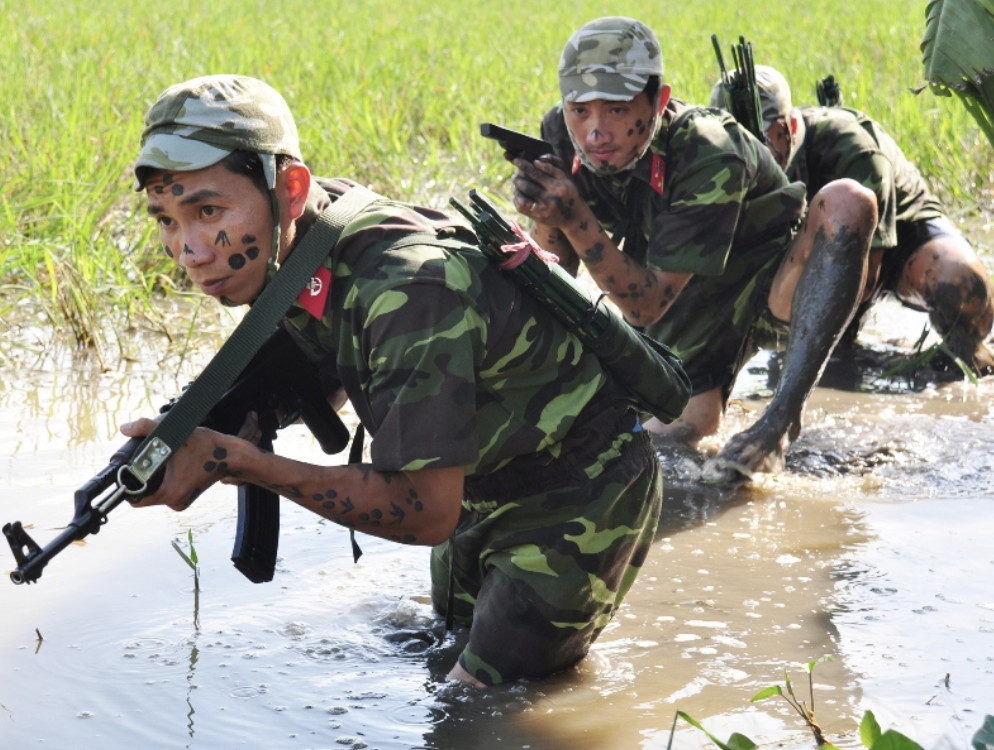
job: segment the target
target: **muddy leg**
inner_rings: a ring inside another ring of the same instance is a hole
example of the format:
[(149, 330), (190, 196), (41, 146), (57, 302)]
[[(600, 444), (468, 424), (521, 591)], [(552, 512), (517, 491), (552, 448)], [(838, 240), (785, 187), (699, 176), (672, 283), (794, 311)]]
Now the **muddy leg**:
[[(975, 320), (965, 316), (963, 309), (949, 310), (949, 306), (939, 306), (929, 313), (930, 322), (944, 339), (946, 345), (953, 354), (964, 362), (979, 376), (994, 375), (994, 353), (984, 341), (984, 336), (978, 329)], [(970, 293), (958, 288), (945, 290), (947, 299), (958, 303), (961, 298), (961, 292)], [(974, 287), (974, 292), (978, 292), (982, 287), (978, 286)]]
[[(804, 405), (822, 372), (832, 351), (855, 312), (866, 276), (869, 242), (876, 215), (875, 208), (859, 201), (848, 216), (853, 219), (830, 233), (825, 223), (815, 224), (813, 243), (791, 299), (789, 339), (783, 362), (783, 372), (772, 400), (763, 414), (752, 427), (733, 437), (719, 453), (717, 463), (727, 465), (730, 471), (746, 475), (753, 471), (775, 471), (782, 468), (784, 454), (789, 443), (799, 433)], [(864, 210), (860, 217), (856, 209)], [(803, 232), (795, 242), (804, 238)]]
[(946, 346), (979, 375), (994, 374), (994, 355), (983, 340), (990, 334), (994, 315), (994, 291), (985, 269), (964, 237), (957, 234), (933, 238), (913, 253), (906, 263), (896, 293), (901, 301), (928, 312), (930, 321), (937, 332), (944, 337)]

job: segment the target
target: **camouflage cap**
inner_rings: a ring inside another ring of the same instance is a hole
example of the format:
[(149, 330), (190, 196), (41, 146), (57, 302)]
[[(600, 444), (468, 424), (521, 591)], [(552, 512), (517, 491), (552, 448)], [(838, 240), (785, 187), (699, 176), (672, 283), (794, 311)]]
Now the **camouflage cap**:
[(288, 105), (278, 92), (260, 80), (239, 75), (210, 75), (182, 82), (165, 90), (146, 114), (141, 140), (141, 150), (135, 165), (135, 190), (142, 190), (145, 171), (149, 168), (180, 171), (193, 171), (211, 166), (238, 149), (260, 154), (288, 155), (302, 160), (296, 127)]
[(644, 24), (631, 18), (616, 16), (599, 18), (584, 25), (570, 37), (562, 54), (558, 70), (560, 90), (564, 101), (581, 103), (597, 99), (613, 101), (629, 101), (644, 90), (650, 76), (663, 77), (663, 63), (660, 44), (653, 32)]
[(777, 119), (789, 119), (792, 107), (790, 87), (783, 75), (771, 66), (763, 65), (756, 65), (756, 78), (762, 110), (761, 114), (763, 121), (764, 130), (768, 129)]
[[(791, 94), (789, 86), (783, 75), (771, 66), (763, 65), (755, 65), (757, 85), (764, 131), (768, 129), (777, 119), (788, 119), (792, 109)], [(709, 106), (728, 109), (724, 85), (719, 80), (712, 89), (709, 102)], [(736, 73), (731, 73), (733, 81)]]

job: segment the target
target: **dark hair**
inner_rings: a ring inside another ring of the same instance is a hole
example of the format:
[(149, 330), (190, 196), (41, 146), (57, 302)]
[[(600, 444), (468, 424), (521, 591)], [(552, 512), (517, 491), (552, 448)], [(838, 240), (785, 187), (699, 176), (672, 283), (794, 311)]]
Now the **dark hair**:
[(654, 101), (656, 96), (659, 92), (662, 84), (662, 80), (660, 76), (656, 75), (649, 75), (644, 91), (651, 105)]
[[(247, 176), (264, 196), (268, 196), (269, 192), (263, 168), (262, 161), (257, 153), (243, 150), (236, 150), (223, 159), (220, 163), (233, 174)], [(281, 154), (276, 156), (276, 169), (277, 173), (288, 163), (296, 161), (293, 157)]]

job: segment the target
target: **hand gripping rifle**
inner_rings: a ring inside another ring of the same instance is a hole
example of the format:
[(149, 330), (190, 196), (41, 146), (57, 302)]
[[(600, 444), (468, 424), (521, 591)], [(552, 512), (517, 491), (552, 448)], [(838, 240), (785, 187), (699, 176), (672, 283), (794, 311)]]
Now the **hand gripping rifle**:
[[(270, 450), (276, 429), (295, 420), (298, 413), (328, 452), (338, 452), (348, 443), (348, 432), (328, 402), (316, 369), (281, 328), (280, 321), (336, 243), (346, 225), (379, 197), (358, 184), (324, 209), (254, 302), (248, 312), (199, 376), (162, 410), (159, 421), (149, 435), (129, 441), (113, 455), (108, 465), (74, 494), (75, 513), (66, 530), (44, 548), (40, 548), (17, 521), (2, 528), (19, 566), (10, 575), (14, 583), (35, 582), (50, 559), (71, 543), (99, 531), (109, 512), (125, 500), (136, 501), (154, 493), (161, 483), (167, 461), (199, 424), (236, 435), (249, 411), (258, 412), (264, 436), (259, 446)], [(278, 542), (278, 497), (259, 488), (239, 489), (239, 523), (232, 560), (238, 569), (255, 583), (272, 579)]]
[[(325, 452), (331, 454), (342, 451), (348, 443), (350, 433), (330, 404), (325, 394), (337, 389), (334, 383), (322, 384), (315, 365), (307, 358), (285, 330), (280, 327), (263, 345), (202, 422), (203, 426), (228, 434), (237, 434), (249, 412), (257, 412), (262, 436), (258, 447), (271, 451), (277, 431), (300, 419), (308, 426)], [(139, 493), (129, 492), (121, 472), (131, 459), (143, 438), (132, 438), (118, 449), (104, 468), (74, 493), (75, 514), (65, 530), (44, 547), (40, 547), (17, 520), (2, 527), (18, 565), (9, 576), (15, 584), (36, 582), (48, 562), (73, 542), (99, 532), (110, 512), (124, 501), (135, 502), (155, 492), (161, 484), (162, 472), (156, 473)], [(253, 485), (243, 484), (238, 487), (238, 520), (232, 558), (235, 567), (254, 583), (270, 581), (273, 577), (279, 537), (279, 499), (276, 494)], [(160, 409), (161, 414), (168, 412), (178, 400), (178, 395)]]

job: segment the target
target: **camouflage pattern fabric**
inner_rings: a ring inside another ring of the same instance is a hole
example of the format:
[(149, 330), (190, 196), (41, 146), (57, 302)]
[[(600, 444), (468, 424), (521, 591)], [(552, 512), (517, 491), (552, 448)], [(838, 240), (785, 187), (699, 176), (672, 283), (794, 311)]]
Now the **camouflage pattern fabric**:
[(586, 102), (596, 99), (615, 101), (629, 101), (644, 90), (650, 76), (663, 76), (663, 61), (659, 43), (655, 35), (647, 26), (631, 18), (617, 16), (597, 19), (586, 24), (571, 36), (562, 52), (558, 72), (560, 89), (563, 100), (570, 102)]
[(213, 75), (193, 79), (174, 85), (162, 92), (145, 117), (140, 152), (135, 164), (136, 190), (142, 189), (143, 173), (148, 168), (181, 171), (193, 171), (213, 165), (235, 150), (244, 150), (259, 154), (286, 155), (301, 160), (298, 136), (293, 117), (283, 97), (264, 82), (246, 76)]
[[(468, 642), (458, 660), (465, 670), (485, 684), (496, 684), (514, 676), (537, 677), (571, 666), (581, 659), (606, 625), (632, 585), (648, 553), (658, 522), (662, 493), (661, 467), (645, 431), (627, 444), (622, 458), (605, 462), (602, 456), (626, 433), (615, 412), (608, 411), (570, 439), (569, 467), (558, 465), (509, 478), (516, 490), (507, 501), (485, 500), (470, 503), (470, 510), (451, 541), (432, 550), (432, 596), (436, 609), (443, 611), (451, 598), (455, 621), (472, 625)], [(569, 487), (546, 489), (545, 475), (573, 477)], [(586, 480), (583, 466), (606, 466), (595, 479)]]
[[(372, 437), (372, 465), (378, 470), (413, 470), (427, 467), (466, 466), (468, 475), (490, 473), (516, 457), (542, 452), (555, 459), (561, 443), (586, 403), (611, 392), (625, 400), (595, 356), (481, 254), (469, 230), (430, 209), (416, 210), (382, 198), (346, 227), (328, 265), (334, 277), (327, 312), (321, 321), (294, 305), (287, 319), (316, 352), (334, 352), (338, 374), (362, 423)], [(437, 243), (435, 235), (466, 241), (457, 250)], [(421, 236), (423, 243), (396, 248), (396, 244)], [(356, 273), (366, 256), (377, 261)], [(343, 190), (342, 183), (325, 183), (332, 190)]]
[(879, 218), (872, 247), (889, 249), (898, 246), (898, 225), (946, 216), (940, 200), (929, 189), (918, 169), (909, 162), (896, 142), (874, 121), (861, 112), (847, 108), (811, 106), (798, 108), (804, 124), (804, 135), (788, 168), (791, 177), (804, 183), (809, 197), (830, 181), (846, 177), (853, 179), (873, 191), (877, 198)]
[[(312, 358), (335, 368), (356, 412), (371, 436), (371, 465), (381, 471), (467, 466), (463, 531), (472, 529), (478, 514), (489, 510), (487, 534), (528, 536), (520, 545), (506, 546), (510, 556), (501, 570), (523, 567), (518, 578), (542, 577), (535, 590), (551, 596), (566, 584), (553, 582), (545, 570), (528, 571), (537, 554), (546, 554), (535, 544), (555, 546), (556, 565), (565, 570), (571, 565), (589, 579), (589, 592), (579, 597), (597, 600), (586, 608), (600, 629), (635, 576), (638, 560), (628, 563), (636, 547), (614, 548), (630, 536), (651, 538), (659, 505), (659, 462), (651, 451), (633, 461), (631, 451), (640, 435), (634, 408), (594, 355), (480, 252), (471, 233), (439, 212), (380, 199), (347, 225), (325, 264), (333, 278), (321, 320), (296, 304), (286, 320)], [(351, 184), (342, 180), (320, 180), (314, 187), (303, 224), (313, 220), (331, 197), (343, 194)], [(547, 491), (555, 494), (554, 506), (572, 505), (551, 538)], [(503, 626), (510, 627), (514, 611), (503, 608), (504, 595), (497, 585), (494, 602)], [(605, 570), (585, 567), (599, 544), (613, 552), (604, 555)], [(520, 676), (514, 665), (497, 662), (490, 666), (501, 678)], [(606, 610), (602, 603), (605, 586), (621, 592)], [(458, 554), (458, 566), (482, 567), (482, 561)], [(586, 505), (597, 506), (593, 525), (585, 521)], [(511, 478), (536, 477), (535, 483), (516, 486)], [(448, 570), (440, 572), (434, 587), (447, 585)], [(502, 516), (516, 509), (507, 526)], [(626, 471), (633, 479), (618, 483)]]
[[(598, 176), (582, 168), (573, 176), (583, 198), (623, 252), (651, 269), (695, 274), (664, 317), (647, 332), (669, 347), (682, 359), (695, 395), (718, 386), (725, 389), (726, 397), (742, 364), (755, 350), (753, 327), (768, 322), (768, 292), (773, 278), (804, 213), (804, 184), (789, 182), (766, 148), (726, 113), (669, 100), (661, 127), (648, 152), (631, 171), (611, 177)], [(560, 108), (556, 106), (543, 119), (542, 135), (568, 165), (573, 162), (574, 152)], [(653, 161), (663, 165), (664, 177), (660, 191), (653, 188)]]

